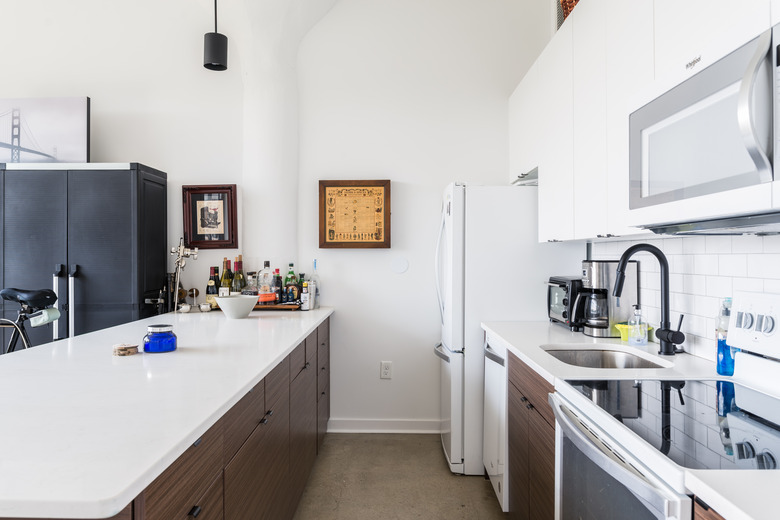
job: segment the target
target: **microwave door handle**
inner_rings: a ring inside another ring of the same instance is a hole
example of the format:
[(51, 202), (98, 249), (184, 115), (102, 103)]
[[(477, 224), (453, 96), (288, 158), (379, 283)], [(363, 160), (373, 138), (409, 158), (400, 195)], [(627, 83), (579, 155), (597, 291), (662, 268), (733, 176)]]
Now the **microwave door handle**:
[(662, 491), (626, 468), (626, 463), (621, 464), (607, 455), (588, 438), (573, 421), (563, 409), (564, 405), (555, 394), (548, 394), (548, 401), (552, 407), (558, 425), (571, 442), (591, 461), (624, 486), (638, 499), (639, 499), (658, 520), (665, 520), (669, 518), (670, 501), (662, 495)]
[[(761, 142), (761, 138), (757, 134), (752, 108), (752, 101), (754, 97), (756, 82), (762, 64), (771, 50), (772, 36), (772, 31), (768, 30), (758, 37), (758, 46), (756, 51), (749, 63), (740, 85), (737, 114), (739, 126), (747, 150), (759, 173), (761, 182), (767, 182), (772, 180), (772, 169), (767, 153)], [(772, 91), (775, 88), (773, 84)]]

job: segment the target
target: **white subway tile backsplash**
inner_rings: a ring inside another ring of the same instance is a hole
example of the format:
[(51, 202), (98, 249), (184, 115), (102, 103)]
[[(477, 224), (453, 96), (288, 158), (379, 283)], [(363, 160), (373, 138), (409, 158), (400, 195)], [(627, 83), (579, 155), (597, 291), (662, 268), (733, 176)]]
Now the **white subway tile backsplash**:
[[(680, 313), (685, 315), (682, 328), (686, 335), (685, 350), (693, 354), (713, 361), (716, 355), (715, 326), (721, 297), (732, 296), (735, 291), (769, 292), (780, 294), (780, 236), (753, 236), (709, 237), (681, 237), (653, 238), (636, 241), (603, 242), (592, 245), (593, 259), (616, 260), (626, 248), (637, 243), (650, 243), (662, 249), (666, 255), (670, 265), (670, 283), (671, 325), (676, 328)], [(633, 258), (640, 261), (640, 299), (646, 319), (655, 328), (660, 321), (660, 269), (657, 261), (651, 254), (641, 253)]]
[(696, 255), (694, 258), (694, 271), (696, 274), (713, 275), (717, 275), (719, 268), (719, 261), (718, 255), (705, 254), (703, 255)]
[(732, 253), (732, 242), (730, 236), (706, 236), (705, 241), (706, 253)]
[(764, 242), (762, 237), (751, 235), (741, 235), (732, 237), (732, 253), (759, 254), (763, 252), (763, 246)]
[(747, 254), (731, 254), (727, 255), (719, 255), (719, 274), (723, 276), (747, 276)]
[(706, 276), (706, 295), (721, 298), (728, 297), (733, 294), (733, 285), (731, 277), (721, 276)]

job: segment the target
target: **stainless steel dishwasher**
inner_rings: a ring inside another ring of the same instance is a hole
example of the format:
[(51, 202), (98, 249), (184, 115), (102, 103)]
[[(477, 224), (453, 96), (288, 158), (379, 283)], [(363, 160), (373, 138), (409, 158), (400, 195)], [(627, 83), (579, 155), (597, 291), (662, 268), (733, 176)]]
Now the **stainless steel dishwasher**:
[(483, 436), (483, 463), (503, 511), (508, 512), (508, 498), (507, 437), (507, 350), (505, 344), (500, 340), (487, 335), (484, 346), (485, 366)]

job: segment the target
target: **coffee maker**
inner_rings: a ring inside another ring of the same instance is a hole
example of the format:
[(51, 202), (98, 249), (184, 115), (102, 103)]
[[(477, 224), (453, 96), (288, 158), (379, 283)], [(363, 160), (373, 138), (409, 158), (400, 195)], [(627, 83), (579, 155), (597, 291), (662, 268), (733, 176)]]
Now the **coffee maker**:
[(626, 271), (626, 275), (623, 293), (619, 298), (612, 296), (612, 291), (615, 281), (618, 261), (587, 260), (582, 262), (582, 291), (578, 296), (575, 308), (583, 323), (583, 333), (589, 336), (601, 338), (620, 337), (620, 331), (614, 326), (618, 323), (625, 323), (633, 314), (633, 306), (639, 304), (638, 293), (638, 270), (636, 261), (629, 261)]

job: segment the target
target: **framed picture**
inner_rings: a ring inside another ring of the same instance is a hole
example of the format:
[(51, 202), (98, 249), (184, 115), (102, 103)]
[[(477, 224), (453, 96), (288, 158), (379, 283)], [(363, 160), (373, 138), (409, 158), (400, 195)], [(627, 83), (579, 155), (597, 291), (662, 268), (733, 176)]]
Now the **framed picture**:
[(229, 185), (191, 185), (182, 187), (183, 203), (184, 242), (186, 247), (196, 247), (203, 249), (238, 248), (237, 225), (236, 184)]
[(319, 248), (390, 248), (390, 180), (370, 180), (358, 181), (320, 180), (319, 185)]

